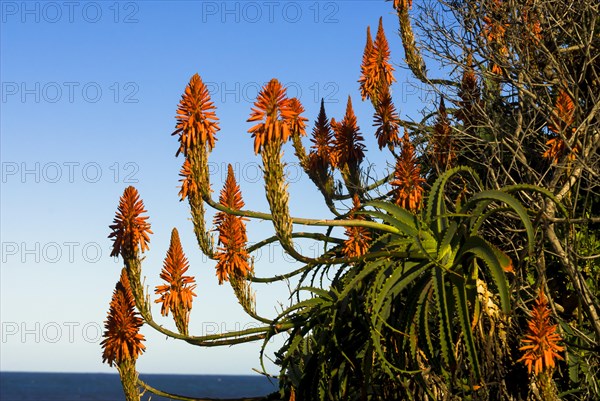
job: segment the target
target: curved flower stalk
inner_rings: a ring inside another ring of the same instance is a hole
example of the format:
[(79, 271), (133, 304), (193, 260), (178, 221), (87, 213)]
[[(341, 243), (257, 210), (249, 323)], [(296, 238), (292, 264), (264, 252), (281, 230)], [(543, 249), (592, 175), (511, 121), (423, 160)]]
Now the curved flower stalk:
[(211, 192), (208, 168), (208, 154), (214, 148), (216, 140), (215, 134), (219, 129), (218, 118), (215, 113), (216, 108), (210, 98), (209, 92), (199, 75), (195, 73), (188, 84), (178, 106), (176, 118), (177, 122), (175, 131), (171, 135), (179, 135), (179, 146), (176, 156), (183, 152), (185, 158), (180, 175), (183, 176), (181, 189), (179, 193), (182, 200), (187, 197), (190, 204), (196, 237), (201, 250), (209, 257), (213, 257), (213, 241), (206, 228), (204, 204), (203, 200), (209, 197)]
[[(220, 285), (225, 281), (229, 281), (233, 277), (238, 277), (244, 279), (252, 273), (252, 269), (248, 262), (249, 256), (246, 248), (247, 238), (245, 223), (246, 218), (223, 212), (218, 212), (215, 216), (215, 222), (219, 236), (219, 245), (216, 257), (217, 261), (216, 272)], [(238, 211), (242, 209), (244, 205), (242, 198), (240, 189), (235, 179), (233, 168), (229, 163), (226, 181), (220, 195), (220, 204), (232, 210)]]
[(172, 231), (170, 243), (160, 276), (167, 284), (156, 286), (155, 293), (161, 297), (154, 302), (157, 303), (162, 303), (161, 312), (162, 316), (168, 316), (170, 310), (176, 325), (179, 332), (184, 335), (188, 335), (189, 314), (192, 308), (192, 302), (195, 295), (194, 290), (196, 286), (194, 277), (184, 275), (189, 268), (189, 263), (183, 251), (177, 229), (175, 227)]
[(140, 395), (137, 385), (137, 374), (135, 366), (136, 360), (140, 354), (146, 349), (142, 342), (145, 340), (143, 335), (138, 332), (144, 321), (135, 310), (135, 304), (126, 271), (122, 269), (120, 280), (116, 285), (111, 301), (107, 319), (105, 323), (105, 330), (101, 344), (103, 351), (103, 361), (111, 366), (116, 365), (120, 375), (125, 395), (127, 401), (140, 400)]

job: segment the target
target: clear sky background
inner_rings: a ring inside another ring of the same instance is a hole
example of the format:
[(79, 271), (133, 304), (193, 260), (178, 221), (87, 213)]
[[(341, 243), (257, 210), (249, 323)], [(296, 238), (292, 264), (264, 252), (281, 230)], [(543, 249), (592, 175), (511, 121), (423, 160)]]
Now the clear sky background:
[[(392, 96), (403, 118), (419, 118), (419, 111), (434, 101), (405, 69), (397, 19), (388, 1), (119, 1), (73, 2), (1, 1), (0, 59), (1, 101), (1, 229), (2, 263), (0, 273), (0, 371), (28, 371), (115, 372), (101, 361), (101, 334), (112, 292), (120, 272), (121, 262), (109, 256), (112, 243), (107, 237), (121, 194), (129, 184), (137, 187), (144, 201), (154, 231), (142, 270), (153, 295), (173, 226), (178, 228), (198, 286), (189, 331), (196, 336), (257, 325), (242, 312), (229, 285), (218, 286), (213, 263), (203, 257), (194, 239), (187, 202), (178, 202), (178, 174), (183, 158), (175, 158), (177, 140), (169, 134), (174, 130), (176, 106), (190, 77), (197, 71), (211, 91), (222, 127), (210, 160), (212, 185), (216, 197), (225, 178), (227, 162), (233, 163), (248, 209), (267, 211), (260, 170), (260, 157), (254, 156), (247, 117), (260, 87), (274, 77), (287, 86), (289, 95), (301, 98), (311, 130), (323, 96), (328, 116), (341, 119), (350, 94), (368, 148), (367, 159), (378, 178), (389, 170), (389, 156), (378, 151), (372, 128), (372, 105), (361, 101), (357, 85), (367, 25), (376, 33), (378, 19), (382, 15), (396, 70)], [(259, 343), (204, 349), (161, 336), (144, 326), (147, 350), (138, 360), (138, 369), (145, 373), (251, 374), (258, 365)], [(295, 162), (290, 144), (286, 145), (293, 216), (330, 218), (320, 195)], [(256, 276), (269, 276), (295, 268), (276, 244), (256, 256)], [(255, 285), (259, 313), (273, 317), (279, 302), (287, 303), (286, 285)], [(268, 221), (249, 224), (250, 241), (258, 241), (273, 232)], [(162, 318), (158, 304), (153, 311), (156, 320), (173, 329), (172, 317)], [(303, 254), (316, 255), (309, 243), (301, 243)], [(270, 344), (271, 355), (282, 342)]]

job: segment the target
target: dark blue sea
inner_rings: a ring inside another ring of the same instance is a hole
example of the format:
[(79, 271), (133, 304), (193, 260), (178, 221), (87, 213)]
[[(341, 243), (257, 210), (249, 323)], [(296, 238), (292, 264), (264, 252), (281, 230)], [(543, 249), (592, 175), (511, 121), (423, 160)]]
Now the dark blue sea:
[[(43, 373), (21, 372), (0, 372), (0, 401), (120, 401), (124, 398), (118, 374), (76, 373)], [(260, 376), (194, 375), (141, 374), (140, 378), (153, 387), (170, 393), (200, 398), (204, 397), (225, 398), (231, 398), (247, 396), (262, 396), (277, 390), (277, 383), (274, 379), (271, 383), (268, 378)], [(169, 399), (146, 393), (142, 399), (157, 401), (164, 401)]]

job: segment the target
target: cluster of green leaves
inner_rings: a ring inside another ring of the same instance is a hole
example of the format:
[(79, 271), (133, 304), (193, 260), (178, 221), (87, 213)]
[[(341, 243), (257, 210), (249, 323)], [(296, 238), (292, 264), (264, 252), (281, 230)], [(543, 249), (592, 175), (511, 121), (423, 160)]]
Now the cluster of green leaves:
[(481, 190), (470, 195), (459, 196), (455, 202), (448, 202), (446, 184), (451, 180), (469, 176), (475, 187), (482, 187), (476, 172), (467, 167), (456, 167), (439, 177), (430, 191), (423, 212), (417, 215), (388, 202), (378, 201), (367, 202), (359, 213), (386, 226), (381, 232), (374, 232), (376, 238), (362, 262), (338, 266), (329, 290), (299, 285), (297, 293), (309, 292), (311, 296), (284, 311), (279, 318), (298, 323), (278, 355), (284, 387), (292, 387), (300, 399), (315, 400), (392, 399), (402, 394), (419, 399), (418, 390), (437, 400), (435, 387), (428, 376), (429, 369), (442, 381), (438, 385), (438, 394), (459, 394), (466, 397), (476, 393), (486, 381), (480, 367), (481, 350), (476, 344), (474, 328), (482, 314), (481, 295), (478, 291), (478, 282), (495, 289), (492, 302), (497, 302), (505, 317), (511, 312), (511, 295), (505, 271), (512, 270), (512, 262), (507, 255), (480, 235), (481, 226), (496, 214), (510, 210), (519, 218), (529, 240), (529, 251), (533, 251), (534, 231), (528, 212), (511, 193), (522, 190), (538, 191), (553, 199), (551, 194), (542, 189), (523, 186), (506, 187), (499, 190)]

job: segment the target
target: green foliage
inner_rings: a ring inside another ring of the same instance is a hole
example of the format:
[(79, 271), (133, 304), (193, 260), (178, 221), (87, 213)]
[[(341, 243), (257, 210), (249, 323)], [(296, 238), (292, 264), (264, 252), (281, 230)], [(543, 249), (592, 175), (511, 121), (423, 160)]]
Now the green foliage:
[(400, 392), (407, 396), (415, 389), (405, 383), (423, 383), (419, 391), (430, 392), (426, 384), (432, 374), (443, 379), (439, 391), (470, 396), (484, 383), (480, 366), (481, 351), (477, 346), (473, 327), (480, 315), (481, 299), (476, 286), (483, 281), (495, 289), (494, 293), (505, 316), (511, 312), (511, 296), (505, 271), (513, 267), (507, 255), (480, 235), (478, 229), (483, 224), (482, 216), (492, 218), (494, 209), (508, 208), (520, 218), (528, 236), (533, 239), (534, 233), (527, 211), (509, 192), (516, 189), (477, 192), (463, 202), (447, 202), (446, 183), (460, 175), (468, 175), (477, 183), (479, 178), (470, 168), (460, 167), (448, 171), (438, 178), (429, 194), (423, 213), (416, 215), (390, 203), (379, 201), (367, 202), (360, 213), (397, 229), (398, 233), (374, 230), (376, 238), (364, 262), (341, 265), (329, 291), (299, 286), (295, 295), (308, 292), (310, 297), (283, 312), (279, 318), (303, 323), (290, 331), (290, 337), (278, 355), (284, 386), (294, 387), (298, 399), (324, 400), (381, 399)]

